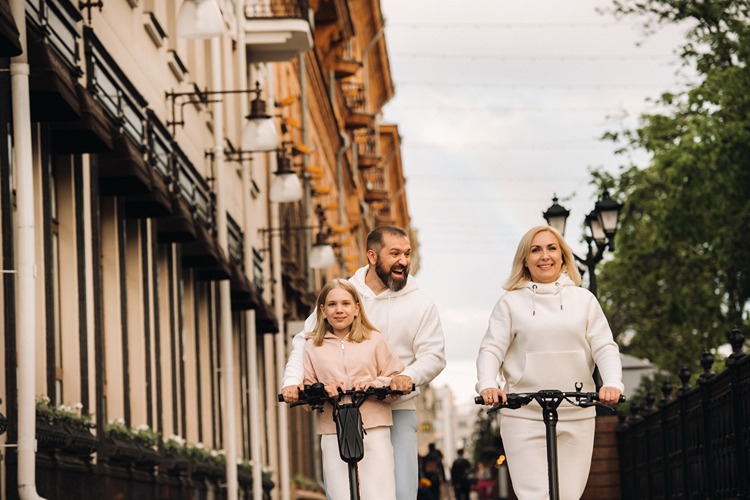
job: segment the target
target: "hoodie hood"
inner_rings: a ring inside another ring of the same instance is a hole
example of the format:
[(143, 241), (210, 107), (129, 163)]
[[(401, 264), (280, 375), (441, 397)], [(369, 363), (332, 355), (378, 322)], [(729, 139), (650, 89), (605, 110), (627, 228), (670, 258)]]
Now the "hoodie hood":
[(529, 290), (533, 293), (532, 310), (532, 315), (536, 315), (536, 303), (537, 295), (543, 295), (547, 296), (554, 295), (558, 295), (560, 310), (563, 310), (563, 306), (562, 291), (564, 287), (576, 286), (570, 277), (564, 272), (554, 283), (538, 283), (530, 281), (524, 285), (524, 288)]
[(350, 279), (350, 281), (355, 282), (355, 285), (364, 299), (385, 300), (393, 297), (397, 297), (409, 294), (419, 289), (419, 287), (414, 277), (409, 273), (405, 287), (398, 291), (394, 291), (388, 288), (383, 292), (377, 295), (366, 285), (366, 276), (370, 266), (368, 265), (358, 269)]

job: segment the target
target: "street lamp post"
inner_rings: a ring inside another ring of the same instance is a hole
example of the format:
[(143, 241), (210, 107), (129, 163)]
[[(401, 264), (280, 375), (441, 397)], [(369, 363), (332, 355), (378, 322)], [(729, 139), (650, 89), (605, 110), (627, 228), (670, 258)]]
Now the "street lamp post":
[[(600, 199), (595, 203), (595, 207), (586, 217), (586, 225), (588, 232), (585, 236), (587, 247), (587, 253), (584, 259), (573, 253), (575, 259), (588, 270), (589, 280), (589, 290), (597, 297), (596, 265), (603, 259), (605, 250), (614, 251), (614, 238), (618, 228), (619, 216), (623, 204), (619, 203), (611, 198), (608, 191), (604, 190)], [(552, 205), (542, 214), (549, 225), (564, 235), (566, 223), (570, 211), (558, 204), (558, 198), (554, 196)]]

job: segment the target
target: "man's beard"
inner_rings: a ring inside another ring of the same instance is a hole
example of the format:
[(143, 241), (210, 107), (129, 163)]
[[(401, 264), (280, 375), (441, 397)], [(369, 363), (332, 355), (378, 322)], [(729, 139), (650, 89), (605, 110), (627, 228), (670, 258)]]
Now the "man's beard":
[[(395, 264), (389, 269), (385, 269), (381, 262), (380, 257), (378, 257), (375, 266), (376, 274), (385, 285), (392, 291), (399, 291), (405, 287), (407, 283), (409, 268), (408, 266), (405, 267)], [(394, 269), (403, 271), (403, 278), (394, 277), (391, 272)]]

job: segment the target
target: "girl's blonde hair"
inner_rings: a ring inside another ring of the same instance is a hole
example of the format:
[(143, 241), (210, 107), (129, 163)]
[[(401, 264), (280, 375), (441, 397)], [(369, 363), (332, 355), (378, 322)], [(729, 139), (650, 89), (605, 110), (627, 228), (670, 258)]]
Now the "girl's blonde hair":
[(525, 265), (525, 260), (530, 250), (532, 241), (537, 234), (543, 231), (549, 231), (558, 241), (560, 246), (562, 257), (562, 272), (567, 274), (576, 285), (581, 285), (581, 275), (576, 265), (572, 250), (558, 231), (549, 226), (535, 226), (525, 233), (518, 245), (513, 262), (510, 276), (503, 286), (504, 289), (509, 291), (521, 288), (527, 283), (531, 281), (531, 275), (528, 269)]
[(359, 343), (370, 338), (371, 332), (377, 330), (368, 319), (361, 303), (359, 294), (355, 287), (348, 281), (341, 279), (333, 279), (326, 284), (321, 290), (316, 301), (316, 326), (313, 332), (309, 333), (307, 338), (312, 338), (314, 345), (318, 346), (322, 345), (323, 339), (327, 332), (332, 332), (332, 328), (323, 315), (322, 308), (325, 304), (326, 299), (331, 290), (338, 288), (348, 292), (351, 296), (355, 304), (359, 306), (359, 312), (355, 317), (348, 337), (350, 341)]

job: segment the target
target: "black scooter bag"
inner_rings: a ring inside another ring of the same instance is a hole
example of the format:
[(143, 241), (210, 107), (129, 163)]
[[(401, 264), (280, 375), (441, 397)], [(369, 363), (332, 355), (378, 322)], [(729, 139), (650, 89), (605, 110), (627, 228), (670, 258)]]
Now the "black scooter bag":
[(364, 432), (360, 409), (355, 406), (344, 406), (335, 411), (333, 416), (336, 426), (339, 450), (341, 459), (347, 463), (352, 463), (359, 462), (364, 457), (364, 446), (363, 442)]

